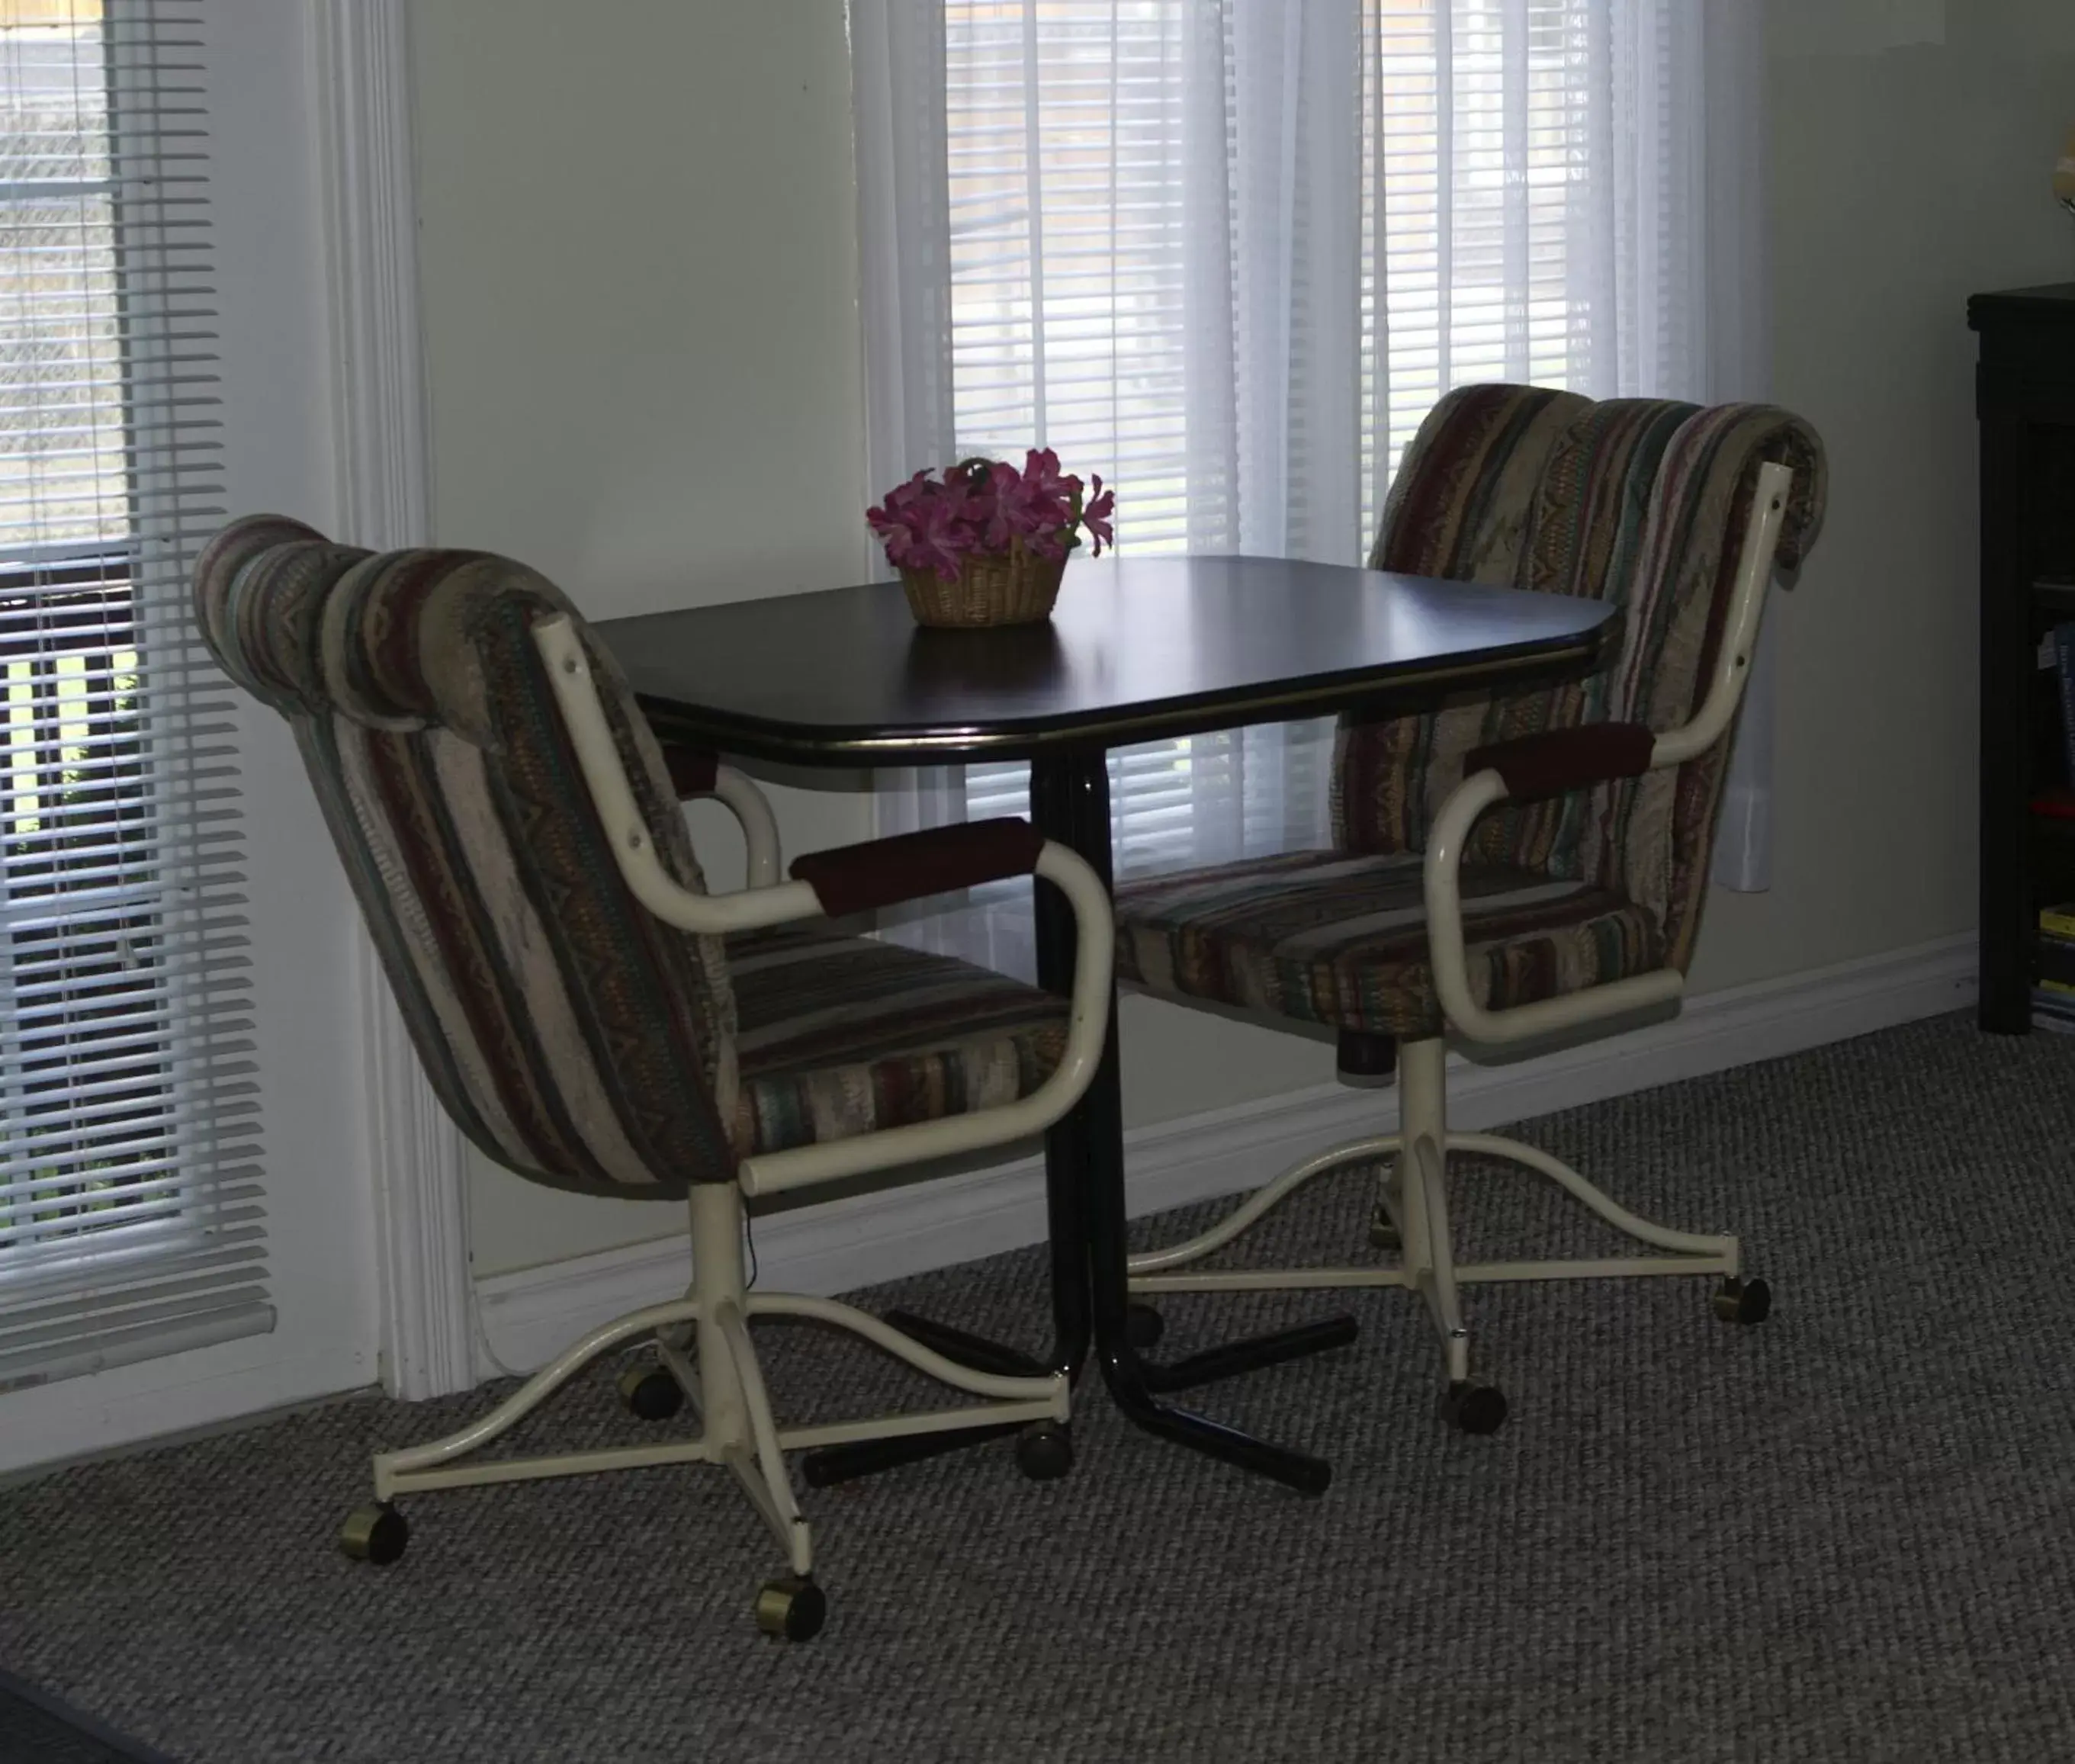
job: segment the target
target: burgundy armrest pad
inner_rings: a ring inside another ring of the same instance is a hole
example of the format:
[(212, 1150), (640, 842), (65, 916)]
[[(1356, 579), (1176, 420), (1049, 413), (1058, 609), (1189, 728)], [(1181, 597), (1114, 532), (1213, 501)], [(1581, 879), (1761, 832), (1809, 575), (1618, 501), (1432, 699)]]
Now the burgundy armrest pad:
[(1021, 818), (1002, 818), (948, 826), (803, 855), (789, 866), (792, 878), (808, 882), (831, 917), (849, 914), (1033, 872), (1044, 843), (1042, 836)]
[(719, 765), (718, 756), (709, 751), (665, 743), (663, 752), (669, 774), (681, 800), (712, 793), (716, 784)]
[(1609, 723), (1552, 730), (1474, 749), (1465, 760), (1465, 776), (1488, 768), (1499, 771), (1510, 797), (1518, 801), (1543, 797), (1610, 780), (1639, 776), (1649, 770), (1655, 737), (1646, 726), (1630, 723)]

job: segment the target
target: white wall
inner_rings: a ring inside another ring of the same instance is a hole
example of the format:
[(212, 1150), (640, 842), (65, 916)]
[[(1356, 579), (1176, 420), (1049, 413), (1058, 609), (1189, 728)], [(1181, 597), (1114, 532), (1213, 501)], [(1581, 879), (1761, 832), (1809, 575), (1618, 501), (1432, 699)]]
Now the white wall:
[[(440, 538), (525, 557), (598, 615), (842, 584), (861, 575), (862, 442), (846, 35), (835, 1), (619, 0), (604, 31), (595, 14), (539, 0), (437, 0), (414, 18), (425, 298)], [(1775, 14), (1776, 392), (1825, 433), (1836, 470), (1833, 520), (1800, 595), (1781, 611), (1779, 823), (1773, 892), (1714, 900), (1695, 979), (1704, 991), (1929, 941), (1973, 922), (1973, 435), (1964, 298), (1973, 288), (2075, 275), (2075, 234), (2046, 196), (2052, 159), (2075, 109), (2075, 6), (2056, 0), (1964, 0), (1948, 22), (1936, 0), (1782, 0)], [(1128, 1118), (1137, 1124), (1290, 1091), (1331, 1076), (1323, 1046), (1142, 1000), (1127, 1000), (1123, 1043)], [(478, 1272), (495, 1272), (677, 1228), (663, 1210), (553, 1196), (485, 1167), (472, 1185)], [(866, 835), (869, 810), (858, 796), (828, 789), (781, 796), (789, 851)]]
[(1774, 0), (1771, 66), (1775, 397), (1808, 417), (1826, 439), (1833, 475), (1829, 520), (1799, 592), (1778, 598), (1780, 714), (1775, 887), (1759, 896), (1714, 893), (1695, 967), (1697, 989), (1774, 976), (1961, 931), (1975, 923), (1976, 443), (1967, 296), (1977, 291), (2075, 279), (2075, 226), (2052, 201), (2051, 169), (2075, 112), (2075, 6), (2065, 0), (1969, 0), (1879, 9), (1849, 0)]

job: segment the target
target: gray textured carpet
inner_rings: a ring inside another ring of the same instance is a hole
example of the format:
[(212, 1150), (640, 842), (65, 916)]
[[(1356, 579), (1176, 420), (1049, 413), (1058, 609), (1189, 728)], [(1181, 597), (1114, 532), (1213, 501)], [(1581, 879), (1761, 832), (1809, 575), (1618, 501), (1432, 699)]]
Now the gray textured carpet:
[(169, 1764), (161, 1754), (138, 1745), (45, 1692), (0, 1671), (0, 1760), (7, 1764)]
[[(809, 1497), (833, 1613), (820, 1640), (789, 1650), (753, 1633), (748, 1601), (775, 1559), (728, 1477), (701, 1469), (417, 1497), (410, 1555), (386, 1571), (340, 1559), (332, 1529), (363, 1491), (368, 1451), (437, 1434), (487, 1405), (494, 1392), (412, 1409), (369, 1400), (0, 1493), (0, 1662), (192, 1764), (265, 1759), (890, 1760), (1708, 1760), (2040, 1759), (2075, 1757), (2075, 1042), (1987, 1040), (1955, 1018), (1542, 1120), (1527, 1133), (1649, 1213), (1744, 1232), (1779, 1301), (1760, 1330), (1718, 1324), (1699, 1280), (1480, 1289), (1471, 1296), (1479, 1359), (1513, 1398), (1514, 1419), (1494, 1439), (1454, 1437), (1433, 1421), (1436, 1350), (1406, 1294), (1357, 1296), (1365, 1335), (1355, 1349), (1203, 1392), (1203, 1408), (1331, 1455), (1338, 1480), (1309, 1502), (1129, 1431), (1098, 1396), (1084, 1401), (1075, 1473), (1050, 1486), (1025, 1484), (1001, 1447)], [(1042, 1304), (1038, 1257), (1027, 1253), (902, 1284), (902, 1301), (1035, 1344)], [(863, 1351), (808, 1331), (765, 1337), (781, 1406), (822, 1414), (910, 1389)], [(1457, 1182), (1458, 1211), (1477, 1244), (1594, 1242), (1543, 1184), (1472, 1168)], [(1358, 1238), (1365, 1197), (1345, 1183), (1298, 1203), (1257, 1253), (1340, 1253)], [(1301, 1297), (1174, 1301), (1171, 1349), (1333, 1306)], [(601, 1375), (569, 1392), (524, 1445), (639, 1437)]]

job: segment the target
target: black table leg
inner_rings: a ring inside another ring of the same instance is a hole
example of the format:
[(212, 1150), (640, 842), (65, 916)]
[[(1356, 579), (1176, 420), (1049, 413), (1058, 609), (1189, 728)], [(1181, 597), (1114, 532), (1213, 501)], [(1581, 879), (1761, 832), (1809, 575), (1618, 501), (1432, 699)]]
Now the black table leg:
[[(1054, 1369), (1076, 1380), (1087, 1356), (1090, 1338), (1084, 1229), (1081, 1222), (1079, 1122), (1071, 1115), (1049, 1131), (1046, 1138), (1047, 1211), (1055, 1341), (1050, 1358), (1043, 1360), (937, 1320), (897, 1309), (884, 1313), (884, 1320), (940, 1353), (980, 1370), (1008, 1376), (1034, 1376)], [(1014, 1426), (944, 1436), (968, 1444), (976, 1435), (1017, 1431)], [(1041, 890), (1038, 911), (1042, 915), (1050, 889)], [(1049, 904), (1062, 911), (1064, 904), (1053, 895)]]
[[(1128, 1339), (1127, 1213), (1122, 1147), (1121, 1096), (1115, 1002), (1112, 998), (1109, 1033), (1099, 1071), (1072, 1120), (1081, 1170), (1089, 1307), (1095, 1356), (1112, 1398), (1132, 1421), (1156, 1434), (1310, 1493), (1321, 1493), (1331, 1481), (1331, 1465), (1321, 1459), (1268, 1442), (1155, 1399), (1164, 1372), (1174, 1383), (1202, 1381), (1185, 1373), (1201, 1362), (1223, 1356), (1217, 1377), (1344, 1342), (1348, 1337), (1340, 1327), (1314, 1326), (1195, 1357), (1173, 1369), (1144, 1364)], [(1033, 821), (1040, 832), (1078, 851), (1108, 884), (1112, 877), (1108, 789), (1105, 756), (1096, 752), (1033, 760), (1030, 795)], [(1072, 921), (1064, 910), (1038, 921), (1038, 957), (1040, 983), (1063, 992), (1070, 984), (1074, 949)], [(1060, 1146), (1048, 1146), (1048, 1187), (1061, 1188)], [(1061, 1251), (1055, 1217), (1055, 1268)]]
[[(1046, 1184), (1055, 1338), (1047, 1360), (934, 1320), (894, 1311), (885, 1319), (926, 1345), (979, 1369), (1018, 1375), (1053, 1368), (1076, 1380), (1092, 1348), (1113, 1399), (1129, 1418), (1146, 1430), (1309, 1493), (1322, 1493), (1332, 1479), (1329, 1463), (1158, 1401), (1156, 1396), (1346, 1344), (1357, 1332), (1352, 1319), (1336, 1318), (1206, 1350), (1168, 1366), (1142, 1360), (1128, 1339), (1128, 1250), (1115, 1000), (1101, 1064), (1083, 1103), (1046, 1134)], [(1112, 876), (1107, 762), (1100, 752), (1034, 760), (1030, 788), (1032, 821), (1041, 832), (1079, 852), (1108, 884)], [(864, 1442), (811, 1453), (802, 1464), (809, 1485), (822, 1488), (1017, 1432), (1013, 1424)], [(1051, 991), (1071, 992), (1076, 933), (1071, 910), (1056, 891), (1040, 885), (1034, 901), (1038, 980)]]

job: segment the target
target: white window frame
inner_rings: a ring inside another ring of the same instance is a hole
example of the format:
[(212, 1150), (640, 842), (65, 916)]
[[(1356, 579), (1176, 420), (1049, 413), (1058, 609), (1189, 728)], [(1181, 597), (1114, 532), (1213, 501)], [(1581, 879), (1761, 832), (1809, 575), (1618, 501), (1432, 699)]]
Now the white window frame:
[[(270, 1287), (279, 1314), (274, 1332), (0, 1395), (0, 1475), (226, 1422), (374, 1383), (379, 1375), (387, 1306), (376, 1258), (375, 1140), (397, 1159), (419, 1122), (406, 1111), (375, 1115), (379, 1094), (365, 1016), (358, 917), (288, 728), (271, 710), (241, 702), (234, 737), (244, 797), (255, 1029), (267, 1133)], [(227, 505), (236, 513), (271, 508), (344, 535), (354, 520), (346, 492), (354, 471), (385, 470), (366, 390), (373, 382), (342, 318), (350, 303), (333, 299), (346, 233), (318, 97), (329, 94), (334, 124), (408, 159), (408, 90), (403, 77), (404, 0), (314, 0), (308, 7), (268, 0), (209, 0), (207, 18), (213, 202), (222, 321)], [(371, 38), (387, 52), (354, 86), (339, 84), (342, 52)], [(407, 176), (383, 200), (407, 227), (414, 201)], [(415, 351), (416, 290), (392, 269), (408, 332)], [(363, 253), (339, 272), (363, 288), (370, 259)], [(422, 444), (400, 479), (422, 478)], [(357, 428), (345, 420), (353, 398), (361, 399)]]

